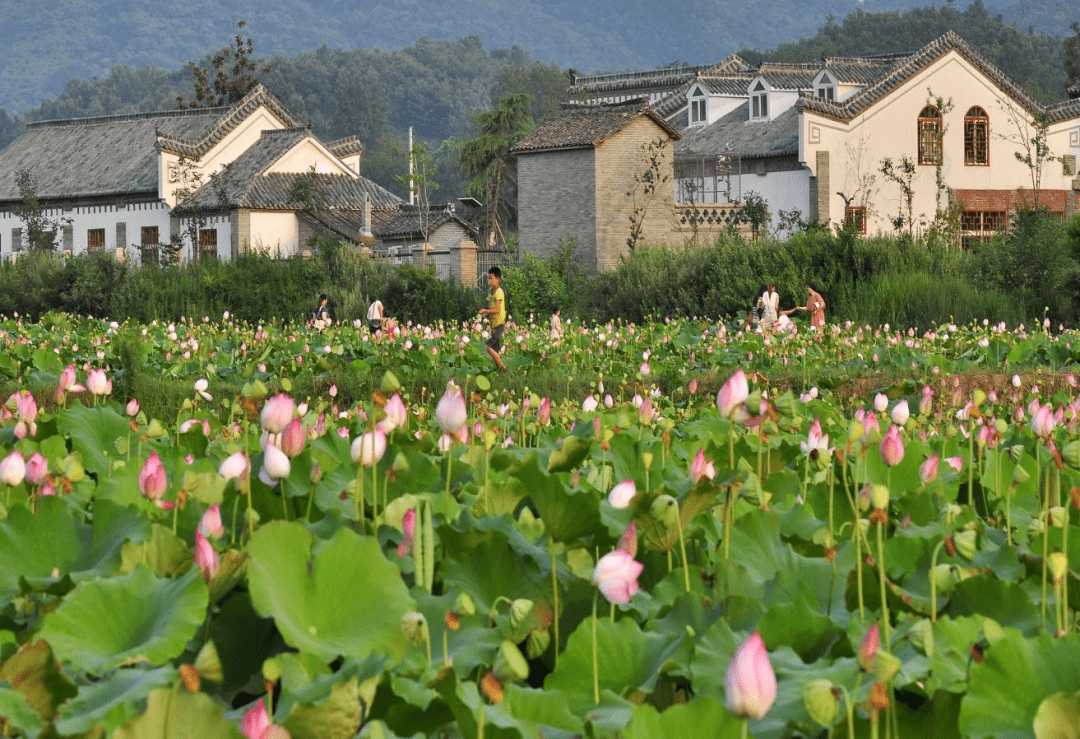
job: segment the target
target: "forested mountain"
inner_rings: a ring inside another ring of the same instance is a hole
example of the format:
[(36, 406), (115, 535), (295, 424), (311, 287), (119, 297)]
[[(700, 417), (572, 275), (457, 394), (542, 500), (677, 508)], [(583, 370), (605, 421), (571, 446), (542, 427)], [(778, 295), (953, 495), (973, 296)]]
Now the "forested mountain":
[[(661, 66), (671, 62), (707, 64), (743, 47), (765, 49), (813, 35), (830, 16), (841, 19), (851, 12), (904, 11), (924, 4), (926, 0), (756, 0), (750, 13), (746, 0), (685, 0), (679, 4), (639, 0), (262, 0), (256, 4), (233, 0), (187, 0), (173, 4), (141, 0), (0, 0), (0, 15), (4, 20), (3, 58), (0, 62), (0, 108), (17, 115), (60, 93), (69, 79), (102, 78), (116, 65), (174, 70), (226, 44), (241, 17), (262, 53), (292, 56), (324, 45), (331, 49), (402, 49), (422, 37), (455, 41), (474, 34), (489, 49), (521, 47), (535, 59), (584, 72)], [(1020, 29), (1065, 36), (1072, 21), (1080, 20), (1080, 10), (1074, 0), (991, 0), (991, 15), (1001, 12), (1006, 23), (1013, 22)], [(947, 0), (941, 7), (967, 7), (969, 0)]]
[[(367, 45), (364, 37), (375, 38), (374, 30), (343, 45), (317, 44), (294, 53), (270, 52), (280, 45), (277, 36), (260, 32), (275, 14), (275, 2), (264, 0), (266, 10), (241, 31), (254, 41), (254, 56), (271, 70), (256, 76), (319, 136), (327, 140), (357, 134), (365, 145), (364, 174), (401, 195), (405, 187), (396, 180), (405, 170), (405, 133), (411, 125), (418, 139), (427, 142), (438, 170), (436, 200), (452, 200), (465, 189), (457, 155), (459, 143), (476, 134), (475, 116), (509, 94), (521, 92), (533, 95), (532, 118), (539, 121), (557, 104), (575, 56), (560, 57), (557, 64), (531, 53), (525, 45), (491, 49), (478, 35), (451, 41), (416, 37), (401, 48), (386, 51)], [(709, 40), (702, 24), (683, 19), (681, 40), (671, 41), (663, 54), (641, 64), (652, 67), (659, 58), (716, 61), (735, 50), (747, 60), (807, 61), (829, 54), (862, 55), (912, 51), (952, 29), (1016, 81), (1045, 102), (1066, 96), (1066, 36), (1075, 47), (1076, 33), (1065, 28), (1057, 35), (1034, 33), (1004, 21), (978, 0), (967, 6), (952, 3), (904, 11), (871, 12), (860, 8), (840, 20), (829, 16), (801, 41), (752, 45), (748, 35), (736, 46), (709, 45), (713, 51), (703, 58), (689, 57), (691, 28), (697, 44)], [(23, 122), (176, 108), (178, 98), (192, 99), (193, 77), (181, 60), (169, 68), (139, 62), (152, 56), (127, 57), (113, 49), (115, 64), (99, 79), (71, 78), (57, 96), (25, 111), (0, 106), (0, 149), (21, 132)], [(216, 48), (227, 45), (237, 33), (235, 15), (218, 28), (218, 8), (238, 14), (240, 2), (219, 0), (212, 7), (201, 0), (188, 0), (185, 23), (206, 31), (202, 42), (177, 59), (193, 58), (208, 67), (209, 55), (192, 53), (208, 38), (218, 39)], [(109, 3), (115, 38), (125, 37), (122, 24), (139, 19), (151, 24), (148, 38), (161, 38), (163, 46), (173, 50), (177, 36), (166, 21), (132, 0)], [(316, 17), (342, 18), (338, 32), (345, 28), (351, 4), (336, 0), (314, 0), (295, 9), (295, 28), (303, 28), (311, 8), (320, 10)], [(431, 21), (431, 13), (417, 0), (398, 0), (392, 12), (415, 11), (417, 30)], [(644, 55), (666, 31), (647, 23), (638, 26)], [(94, 22), (82, 27), (66, 26), (72, 47), (81, 49), (82, 39), (93, 36)], [(610, 16), (607, 29), (629, 28), (634, 11)], [(57, 0), (37, 5), (75, 9), (101, 3)], [(0, 64), (0, 78), (26, 60), (12, 58), (9, 52)], [(24, 38), (26, 19), (11, 15), (17, 22), (9, 29), (11, 38)], [(503, 4), (490, 0), (489, 14), (498, 15)], [(566, 19), (573, 17), (569, 2), (561, 11)], [(549, 1), (543, 6), (554, 13), (561, 6)], [(539, 32), (526, 38), (530, 44), (545, 35)], [(40, 38), (49, 38), (49, 24), (44, 24)], [(598, 40), (581, 43), (595, 51)], [(52, 48), (63, 53), (62, 42)]]

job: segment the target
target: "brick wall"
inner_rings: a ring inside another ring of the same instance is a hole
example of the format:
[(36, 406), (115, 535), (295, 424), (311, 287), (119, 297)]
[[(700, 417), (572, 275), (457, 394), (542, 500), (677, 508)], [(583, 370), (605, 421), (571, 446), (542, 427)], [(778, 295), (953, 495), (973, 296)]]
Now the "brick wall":
[(576, 256), (589, 272), (596, 271), (597, 237), (595, 196), (594, 153), (593, 149), (574, 149), (570, 150), (518, 155), (519, 206), (518, 227), (520, 247), (542, 257), (550, 256), (563, 241), (573, 237), (577, 242)]
[(811, 195), (811, 216), (816, 215), (822, 223), (828, 223), (831, 219), (829, 202), (832, 189), (830, 179), (830, 157), (828, 151), (816, 151), (816, 175), (814, 179), (814, 189)]
[[(1033, 195), (1030, 191), (957, 189), (954, 196), (957, 201), (963, 204), (964, 210), (989, 211), (1015, 211), (1026, 203), (1029, 207), (1033, 201)], [(1039, 195), (1040, 208), (1045, 208), (1052, 212), (1066, 213), (1068, 205), (1068, 193), (1064, 190), (1052, 190), (1042, 189)]]

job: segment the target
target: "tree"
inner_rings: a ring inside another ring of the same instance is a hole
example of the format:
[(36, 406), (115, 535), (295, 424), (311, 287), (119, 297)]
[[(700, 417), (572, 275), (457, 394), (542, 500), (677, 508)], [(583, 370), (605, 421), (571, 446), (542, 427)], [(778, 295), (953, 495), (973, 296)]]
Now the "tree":
[(1070, 30), (1073, 30), (1074, 35), (1064, 40), (1066, 86), (1080, 85), (1080, 22), (1074, 21), (1070, 25)]
[(520, 94), (527, 94), (531, 96), (529, 108), (533, 121), (538, 123), (554, 116), (561, 102), (565, 101), (568, 78), (566, 73), (553, 64), (545, 65), (539, 62), (534, 62), (529, 66), (519, 66), (507, 67), (501, 71), (492, 91), (492, 102), (497, 105), (511, 95)]
[(408, 175), (395, 177), (399, 182), (407, 185), (417, 206), (419, 223), (423, 239), (423, 267), (427, 268), (430, 247), (429, 243), (431, 214), (430, 209), (432, 191), (440, 187), (435, 178), (438, 173), (438, 168), (434, 161), (426, 140), (415, 144), (409, 153), (410, 163)]
[(913, 161), (905, 153), (895, 165), (890, 157), (882, 159), (879, 169), (886, 179), (894, 183), (900, 188), (902, 197), (902, 206), (897, 217), (892, 220), (894, 226), (899, 232), (907, 225), (907, 234), (910, 239), (913, 235), (913, 209), (914, 191), (913, 182), (917, 169)]
[(469, 178), (467, 193), (483, 202), (482, 244), (489, 244), (492, 234), (498, 243), (504, 243), (507, 230), (516, 224), (516, 168), (510, 154), (512, 146), (531, 131), (535, 124), (529, 112), (531, 96), (527, 94), (512, 94), (502, 99), (494, 109), (478, 114), (474, 119), (479, 130), (475, 137), (461, 144), (459, 154), (462, 169)]
[(644, 237), (644, 222), (649, 209), (660, 188), (669, 182), (670, 176), (665, 173), (664, 161), (667, 155), (667, 141), (660, 139), (642, 145), (641, 163), (632, 176), (631, 198), (630, 229), (627, 245), (631, 252)]
[(271, 65), (264, 63), (260, 65), (252, 59), (253, 43), (250, 37), (245, 39), (241, 33), (247, 22), (240, 19), (237, 23), (238, 32), (234, 38), (234, 45), (224, 47), (212, 56), (210, 61), (212, 69), (207, 69), (189, 61), (187, 65), (194, 77), (195, 97), (185, 102), (182, 96), (177, 97), (178, 108), (218, 107), (237, 103), (259, 82), (255, 75), (258, 71), (265, 75), (271, 71)]
[(1028, 168), (1033, 197), (1030, 209), (1038, 211), (1040, 206), (1040, 196), (1042, 177), (1046, 164), (1060, 159), (1051, 152), (1048, 141), (1049, 120), (1044, 113), (1034, 113), (1029, 120), (1020, 108), (1009, 100), (1001, 104), (1014, 131), (997, 136), (1015, 145), (1018, 149), (1013, 152), (1016, 159)]
[(20, 194), (21, 201), (16, 210), (25, 227), (22, 245), (12, 245), (17, 248), (26, 248), (36, 251), (52, 251), (55, 247), (56, 232), (66, 223), (70, 223), (72, 219), (52, 219), (48, 217), (47, 211), (40, 201), (37, 194), (38, 182), (30, 169), (20, 169), (15, 172), (16, 184)]

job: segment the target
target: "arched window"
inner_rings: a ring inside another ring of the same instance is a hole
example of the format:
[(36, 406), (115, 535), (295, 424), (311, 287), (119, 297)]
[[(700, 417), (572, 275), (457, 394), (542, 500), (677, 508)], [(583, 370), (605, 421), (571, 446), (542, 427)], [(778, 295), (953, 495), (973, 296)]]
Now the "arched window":
[(920, 112), (917, 124), (918, 146), (918, 164), (923, 165), (936, 165), (942, 162), (940, 141), (942, 128), (941, 113), (933, 106), (928, 105)]
[(691, 125), (700, 124), (705, 124), (707, 121), (707, 99), (704, 93), (700, 87), (696, 87), (691, 94), (690, 99), (690, 121)]
[(754, 87), (751, 93), (751, 107), (752, 113), (751, 117), (755, 119), (762, 118), (768, 118), (768, 91), (761, 81), (759, 80)]
[(967, 112), (964, 119), (964, 152), (966, 165), (989, 165), (988, 146), (988, 133), (989, 121), (985, 110), (978, 106), (973, 106)]

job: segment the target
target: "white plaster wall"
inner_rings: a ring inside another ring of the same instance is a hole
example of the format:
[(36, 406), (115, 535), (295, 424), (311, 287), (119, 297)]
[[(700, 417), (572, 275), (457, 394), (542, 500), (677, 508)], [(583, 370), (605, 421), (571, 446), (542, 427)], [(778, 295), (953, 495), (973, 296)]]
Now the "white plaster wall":
[[(102, 206), (84, 207), (66, 210), (51, 209), (46, 214), (51, 219), (68, 218), (72, 219), (72, 255), (86, 254), (87, 230), (100, 228), (105, 230), (105, 249), (111, 252), (116, 246), (116, 223), (126, 223), (127, 256), (137, 260), (142, 227), (157, 226), (160, 243), (168, 243), (170, 238), (170, 226), (169, 211), (162, 203), (154, 202), (116, 206)], [(12, 229), (25, 229), (24, 222), (12, 211), (0, 211), (0, 255), (8, 259), (16, 246), (12, 242)], [(63, 234), (61, 229), (57, 232), (56, 249), (63, 250)]]
[[(942, 173), (946, 186), (956, 189), (981, 189), (1010, 190), (1031, 186), (1029, 168), (1014, 158), (1018, 146), (1002, 137), (1018, 135), (1008, 113), (1008, 100), (1000, 89), (955, 52), (948, 53), (851, 122), (838, 122), (814, 113), (804, 114), (800, 134), (801, 160), (813, 170), (818, 150), (830, 152), (829, 212), (833, 223), (843, 222), (844, 202), (835, 191), (842, 190), (849, 196), (866, 174), (876, 174), (876, 183), (868, 207), (868, 234), (893, 232), (889, 218), (900, 212), (901, 190), (877, 171), (886, 156), (897, 162), (905, 155), (918, 163), (917, 120), (931, 96), (953, 101), (953, 109), (944, 116), (943, 162)], [(964, 164), (963, 127), (965, 113), (975, 104), (985, 109), (990, 121), (989, 166), (968, 166)], [(913, 208), (915, 220), (933, 218), (937, 205), (936, 168), (932, 165), (916, 165)], [(1055, 156), (1080, 153), (1080, 132), (1075, 121), (1055, 125), (1051, 130), (1050, 143)], [(1041, 185), (1043, 189), (1070, 189), (1072, 177), (1064, 175), (1060, 162), (1046, 166)], [(859, 162), (847, 153), (857, 148), (864, 152)], [(1023, 118), (1031, 115), (1021, 111)]]
[(315, 141), (309, 138), (289, 152), (266, 171), (273, 173), (302, 173), (310, 171), (311, 167), (315, 167), (316, 172), (330, 174), (355, 175), (352, 171)]
[[(810, 211), (809, 184), (810, 173), (807, 168), (793, 171), (772, 172), (762, 175), (744, 172), (741, 178), (741, 194), (744, 199), (751, 192), (761, 196), (766, 201), (772, 220), (769, 226), (770, 231), (775, 232), (778, 210), (790, 211), (797, 210), (801, 213), (803, 220), (808, 220)], [(787, 232), (777, 234), (782, 238), (786, 238)], [(733, 192), (737, 189), (733, 178)]]
[(251, 240), (249, 245), (241, 245), (242, 250), (258, 251), (276, 257), (287, 257), (295, 255), (299, 250), (298, 220), (295, 214), (291, 212), (252, 211), (251, 216)]

